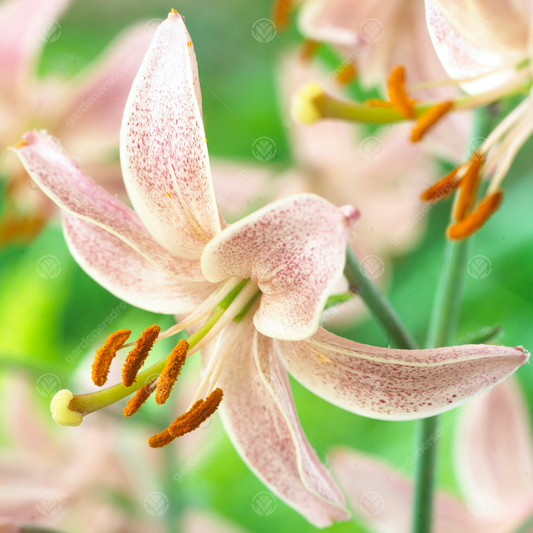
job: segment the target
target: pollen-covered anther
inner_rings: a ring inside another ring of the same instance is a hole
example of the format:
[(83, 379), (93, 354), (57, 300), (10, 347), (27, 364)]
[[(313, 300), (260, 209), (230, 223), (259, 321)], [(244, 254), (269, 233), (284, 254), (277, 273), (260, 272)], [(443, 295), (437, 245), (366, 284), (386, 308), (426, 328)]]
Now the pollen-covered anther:
[(309, 61), (314, 54), (320, 46), (320, 42), (309, 39), (305, 39), (302, 43), (300, 49), (300, 53), (299, 53), (301, 61)]
[(165, 429), (161, 432), (153, 435), (149, 438), (148, 443), (151, 448), (158, 448), (163, 447), (167, 445), (175, 439), (171, 436), (168, 430), (169, 429)]
[(483, 164), (483, 160), (477, 152), (474, 152), (471, 157), (468, 167), (462, 179), (461, 180), (459, 197), (455, 209), (454, 216), (457, 222), (463, 220), (475, 202), (477, 192), (480, 179), (480, 171)]
[(136, 381), (136, 377), (148, 356), (151, 349), (159, 334), (161, 328), (154, 324), (144, 330), (140, 337), (138, 338), (134, 347), (129, 353), (123, 366), (122, 373), (122, 381), (125, 387), (130, 387)]
[(437, 122), (451, 110), (453, 106), (453, 102), (447, 101), (432, 107), (419, 116), (411, 133), (411, 141), (414, 143), (421, 141), (424, 136), (430, 128), (437, 124)]
[(164, 368), (159, 377), (157, 384), (155, 397), (156, 403), (160, 405), (164, 404), (170, 395), (174, 385), (186, 360), (186, 356), (189, 345), (186, 340), (181, 339), (170, 354)]
[(413, 104), (406, 91), (405, 84), (405, 68), (401, 65), (394, 68), (390, 75), (388, 82), (388, 94), (391, 104), (398, 110), (400, 114), (406, 118), (411, 119), (415, 119), (415, 110)]
[(186, 413), (186, 416), (180, 417), (169, 426), (168, 430), (171, 436), (177, 438), (195, 430), (196, 429), (215, 412), (223, 398), (223, 392), (220, 388), (216, 388), (204, 401), (200, 400), (194, 404), (192, 408)]
[(338, 82), (344, 85), (352, 82), (356, 78), (357, 74), (357, 68), (354, 62), (350, 61), (345, 61), (339, 65), (335, 71), (335, 76)]
[(283, 29), (287, 28), (289, 22), (290, 14), (291, 0), (275, 0), (273, 6), (273, 10), (272, 14), (273, 20), (276, 25), (278, 29)]
[(448, 238), (452, 240), (459, 240), (470, 236), (481, 228), (499, 207), (503, 199), (503, 191), (499, 190), (484, 199), (473, 212), (468, 215), (462, 220), (448, 227), (447, 234)]
[(129, 417), (135, 414), (146, 401), (154, 391), (156, 387), (157, 379), (155, 379), (145, 385), (135, 393), (135, 394), (127, 403), (123, 411), (124, 417)]
[(93, 362), (91, 375), (93, 383), (98, 386), (102, 386), (106, 383), (111, 363), (119, 349), (120, 350), (131, 334), (131, 330), (121, 329), (108, 336), (108, 337), (102, 346), (97, 352)]
[(461, 178), (457, 177), (460, 167), (456, 167), (443, 178), (427, 189), (421, 194), (421, 200), (425, 202), (435, 202), (443, 199), (449, 196), (458, 186), (460, 184)]

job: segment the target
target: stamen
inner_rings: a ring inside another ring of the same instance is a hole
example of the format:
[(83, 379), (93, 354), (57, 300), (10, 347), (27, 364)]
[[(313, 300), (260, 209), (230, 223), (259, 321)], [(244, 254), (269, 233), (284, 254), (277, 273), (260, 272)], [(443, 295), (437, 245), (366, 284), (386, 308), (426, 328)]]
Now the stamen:
[(432, 127), (445, 115), (453, 108), (453, 102), (448, 101), (437, 105), (431, 108), (419, 116), (411, 133), (411, 141), (414, 143), (419, 142), (424, 136), (427, 131)]
[(129, 337), (131, 333), (131, 330), (121, 329), (109, 335), (105, 342), (97, 352), (92, 365), (92, 380), (94, 384), (101, 387), (106, 383), (112, 361), (116, 355), (117, 351), (122, 348), (122, 347)]
[(279, 29), (283, 29), (287, 28), (289, 20), (290, 10), (291, 4), (291, 0), (276, 0), (274, 1), (272, 17), (274, 22)]
[(503, 191), (499, 190), (486, 198), (481, 202), (475, 211), (471, 213), (462, 220), (448, 227), (447, 234), (448, 238), (452, 240), (459, 240), (468, 237), (480, 229), (491, 216), (500, 206), (503, 198)]
[(171, 436), (177, 438), (195, 430), (216, 411), (221, 402), (223, 397), (223, 390), (217, 387), (205, 400), (199, 400), (188, 412), (186, 417), (178, 417), (178, 419), (169, 426), (168, 430)]
[(187, 341), (183, 339), (181, 339), (172, 351), (168, 358), (165, 366), (158, 379), (155, 398), (157, 404), (161, 405), (165, 403), (172, 391), (174, 385), (186, 360), (186, 356), (189, 345)]
[(478, 186), (480, 170), (484, 161), (478, 152), (474, 152), (471, 157), (469, 165), (461, 181), (460, 194), (455, 209), (455, 218), (458, 222), (464, 219), (468, 211), (474, 204)]
[(305, 62), (309, 61), (310, 59), (315, 53), (321, 44), (319, 41), (309, 40), (311, 39), (305, 39), (302, 44), (300, 48), (300, 59)]
[(143, 405), (153, 392), (155, 390), (157, 382), (157, 378), (147, 384), (137, 391), (133, 397), (128, 401), (123, 411), (124, 417), (129, 417), (136, 413), (140, 408)]
[(405, 69), (402, 65), (395, 67), (391, 74), (388, 81), (388, 95), (390, 101), (397, 110), (406, 118), (411, 119), (415, 119), (415, 110), (407, 93), (405, 87)]
[(461, 180), (457, 175), (460, 168), (460, 166), (455, 168), (443, 178), (427, 189), (421, 194), (421, 200), (425, 202), (430, 202), (439, 201), (449, 196), (458, 186)]
[(165, 446), (175, 439), (195, 430), (216, 411), (223, 397), (223, 392), (220, 388), (216, 388), (205, 400), (199, 400), (185, 413), (181, 415), (166, 429), (159, 433), (152, 436), (148, 441), (149, 447), (156, 448)]
[(140, 337), (138, 338), (134, 348), (129, 353), (123, 366), (122, 373), (122, 381), (125, 387), (130, 387), (136, 380), (137, 375), (144, 363), (160, 331), (160, 327), (154, 324), (144, 330)]
[(357, 70), (355, 64), (351, 61), (344, 61), (336, 70), (336, 78), (339, 83), (344, 85), (349, 83), (353, 81), (357, 74)]

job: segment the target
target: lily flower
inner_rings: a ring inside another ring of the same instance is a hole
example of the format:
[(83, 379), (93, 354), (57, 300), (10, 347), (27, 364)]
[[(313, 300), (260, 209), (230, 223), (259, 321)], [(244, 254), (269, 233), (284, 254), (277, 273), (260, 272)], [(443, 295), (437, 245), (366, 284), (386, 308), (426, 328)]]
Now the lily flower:
[[(121, 383), (89, 394), (74, 395), (68, 390), (59, 391), (50, 404), (54, 420), (63, 425), (80, 425), (84, 416), (136, 393), (125, 408), (126, 417), (133, 415), (154, 390), (157, 404), (165, 403), (185, 361), (201, 349), (206, 370), (188, 411), (148, 441), (153, 448), (163, 446), (200, 426), (220, 406), (223, 423), (238, 452), (260, 479), (274, 492), (319, 528), (348, 518), (342, 494), (310, 446), (299, 423), (289, 385), (288, 372), (314, 393), (341, 407), (366, 416), (397, 420), (425, 417), (451, 409), (500, 382), (529, 358), (523, 349), (477, 345), (413, 351), (372, 347), (343, 339), (319, 327), (320, 316), (332, 287), (342, 275), (348, 230), (359, 214), (351, 205), (339, 208), (314, 194), (297, 194), (274, 202), (228, 227), (221, 217), (213, 190), (201, 106), (201, 95), (194, 49), (182, 17), (173, 10), (157, 31), (134, 82), (125, 109), (121, 131), (121, 160), (124, 180), (134, 211), (89, 179), (56, 141), (43, 133), (29, 131), (15, 151), (38, 186), (62, 208), (65, 238), (74, 257), (88, 274), (115, 295), (136, 306), (161, 313), (189, 314), (180, 322), (162, 334), (156, 325), (146, 328), (125, 359)], [(130, 330), (119, 330), (109, 336), (93, 362), (93, 382), (102, 387), (117, 350), (127, 346)], [(169, 356), (140, 371), (153, 343), (186, 329), (195, 329), (187, 339), (180, 340)]]
[[(142, 24), (126, 29), (98, 58), (70, 80), (58, 75), (49, 75), (43, 78), (37, 76), (39, 56), (46, 41), (53, 47), (56, 39), (60, 39), (61, 26), (58, 21), (70, 4), (70, 0), (5, 0), (0, 5), (0, 66), (2, 73), (0, 81), (0, 145), (4, 147), (17, 142), (23, 132), (32, 127), (44, 127), (59, 138), (65, 138), (67, 149), (82, 161), (82, 167), (93, 174), (97, 181), (118, 192), (123, 189), (118, 160), (112, 156), (117, 146), (117, 137), (124, 105), (129, 89), (149, 43), (149, 38)], [(1, 153), (0, 158), (0, 176), (6, 180), (4, 212), (0, 221), (0, 243), (4, 244), (16, 239), (29, 240), (35, 236), (54, 212), (54, 206), (32, 183), (16, 159)]]
[[(525, 400), (516, 382), (510, 379), (473, 401), (465, 407), (458, 425), (455, 460), (456, 472), (463, 501), (441, 491), (437, 496), (435, 502), (434, 531), (441, 533), (506, 533), (517, 530), (531, 519), (533, 512), (533, 446), (530, 423)], [(406, 533), (410, 531), (410, 512), (414, 490), (411, 482), (399, 477), (394, 468), (375, 458), (347, 449), (337, 449), (332, 456), (333, 470), (345, 491), (359, 520), (375, 533)], [(519, 531), (530, 531), (530, 526)]]

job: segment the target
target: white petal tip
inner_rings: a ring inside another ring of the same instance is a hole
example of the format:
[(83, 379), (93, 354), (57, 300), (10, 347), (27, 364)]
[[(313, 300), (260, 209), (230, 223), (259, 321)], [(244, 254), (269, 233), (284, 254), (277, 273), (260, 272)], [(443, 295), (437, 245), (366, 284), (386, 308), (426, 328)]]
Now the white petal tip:
[(83, 418), (82, 414), (70, 409), (70, 403), (73, 398), (73, 393), (68, 390), (64, 389), (56, 393), (51, 402), (50, 407), (54, 421), (59, 425), (68, 426), (79, 426), (82, 422)]
[(316, 103), (317, 98), (321, 96), (324, 92), (323, 88), (319, 83), (311, 82), (302, 87), (293, 97), (292, 106), (292, 111), (295, 118), (303, 124), (311, 124), (317, 121), (321, 117), (321, 113)]
[(167, 18), (183, 18), (177, 11), (176, 9), (172, 8), (170, 12), (169, 13)]

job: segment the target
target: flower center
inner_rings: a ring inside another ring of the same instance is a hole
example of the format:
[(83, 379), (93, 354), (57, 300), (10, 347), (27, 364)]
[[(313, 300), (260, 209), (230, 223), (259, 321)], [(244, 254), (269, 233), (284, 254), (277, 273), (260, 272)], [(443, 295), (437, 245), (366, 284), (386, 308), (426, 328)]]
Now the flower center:
[[(133, 346), (127, 356), (122, 369), (122, 383), (88, 394), (74, 395), (68, 390), (59, 391), (51, 401), (51, 410), (55, 421), (60, 424), (77, 426), (82, 423), (83, 416), (112, 404), (134, 393), (124, 409), (124, 416), (129, 417), (136, 413), (155, 390), (155, 402), (160, 405), (166, 402), (187, 359), (218, 336), (217, 346), (207, 365), (206, 371), (188, 410), (163, 431), (148, 440), (151, 447), (162, 447), (176, 438), (192, 431), (214, 413), (222, 400), (223, 392), (216, 385), (224, 364), (234, 344), (252, 319), (259, 302), (260, 290), (255, 282), (232, 278), (221, 286), (184, 320), (162, 333), (157, 325), (148, 326), (134, 343), (125, 344), (132, 332), (128, 330), (119, 330), (111, 334), (96, 354), (92, 367), (92, 381), (100, 387), (106, 383), (111, 363), (120, 349)], [(200, 326), (187, 340), (181, 339), (169, 355), (141, 372), (142, 367), (155, 343), (193, 326)]]

